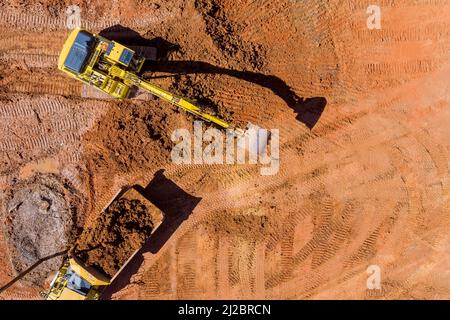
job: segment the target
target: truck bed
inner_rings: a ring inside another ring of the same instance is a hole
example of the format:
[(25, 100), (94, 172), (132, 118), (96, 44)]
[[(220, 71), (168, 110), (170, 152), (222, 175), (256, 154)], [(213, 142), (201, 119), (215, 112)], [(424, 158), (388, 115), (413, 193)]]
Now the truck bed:
[(77, 248), (74, 254), (86, 267), (93, 267), (109, 277), (113, 279), (132, 257), (143, 245), (162, 222), (163, 218), (163, 213), (147, 199), (136, 188), (132, 188), (122, 194), (119, 194), (100, 215), (94, 225), (82, 234), (77, 243)]

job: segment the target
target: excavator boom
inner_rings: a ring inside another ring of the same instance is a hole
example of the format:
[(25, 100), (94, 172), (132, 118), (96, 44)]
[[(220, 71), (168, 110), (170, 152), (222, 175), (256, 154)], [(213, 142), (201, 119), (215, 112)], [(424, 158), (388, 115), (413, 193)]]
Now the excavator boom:
[(216, 117), (211, 115), (204, 112), (198, 107), (189, 101), (184, 98), (171, 93), (149, 82), (139, 78), (136, 85), (140, 88), (154, 95), (195, 115), (201, 118), (206, 121), (215, 123), (216, 124), (223, 128), (229, 128), (230, 125), (226, 122)]

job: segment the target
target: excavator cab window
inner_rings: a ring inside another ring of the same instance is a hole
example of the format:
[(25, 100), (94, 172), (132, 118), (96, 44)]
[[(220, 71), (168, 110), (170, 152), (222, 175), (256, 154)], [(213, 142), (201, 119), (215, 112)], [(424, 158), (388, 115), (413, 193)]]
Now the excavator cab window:
[(91, 285), (77, 274), (69, 267), (69, 268), (66, 274), (67, 281), (67, 288), (68, 288), (84, 296), (86, 296), (89, 292), (91, 288)]
[(95, 37), (91, 34), (84, 31), (80, 31), (75, 40), (63, 65), (68, 69), (77, 74), (81, 74), (87, 61), (91, 54), (91, 49), (95, 42)]

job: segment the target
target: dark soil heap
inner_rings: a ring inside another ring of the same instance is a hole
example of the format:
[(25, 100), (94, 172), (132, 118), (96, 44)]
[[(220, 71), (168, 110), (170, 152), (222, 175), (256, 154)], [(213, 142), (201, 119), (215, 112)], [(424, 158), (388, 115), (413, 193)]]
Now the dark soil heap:
[(125, 199), (121, 198), (113, 202), (99, 217), (95, 227), (87, 230), (80, 238), (78, 243), (76, 256), (82, 260), (88, 266), (93, 267), (107, 275), (113, 277), (133, 254), (137, 250), (142, 246), (152, 233), (154, 226), (154, 222), (149, 210), (145, 204), (139, 200), (135, 199)]

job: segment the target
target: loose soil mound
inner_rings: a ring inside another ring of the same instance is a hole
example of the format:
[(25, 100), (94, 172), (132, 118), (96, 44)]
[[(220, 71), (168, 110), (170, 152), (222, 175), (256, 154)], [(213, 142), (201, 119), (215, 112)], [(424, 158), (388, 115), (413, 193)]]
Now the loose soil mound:
[(85, 235), (81, 237), (77, 248), (80, 252), (76, 255), (88, 266), (94, 267), (111, 277), (113, 277), (136, 250), (140, 248), (150, 236), (155, 226), (155, 222), (147, 207), (142, 201), (135, 199), (118, 199), (109, 206), (99, 218), (95, 227), (87, 231)]
[(170, 133), (172, 129), (169, 123), (177, 123), (173, 115), (166, 116), (159, 106), (155, 106), (150, 102), (135, 102), (131, 105), (122, 104), (114, 105), (107, 114), (109, 121), (102, 121), (95, 125), (92, 131), (86, 134), (83, 138), (86, 141), (96, 142), (91, 144), (86, 143), (85, 152), (89, 154), (90, 166), (94, 169), (98, 170), (127, 172), (135, 170), (144, 163), (160, 162), (169, 156), (171, 144), (170, 137)]

